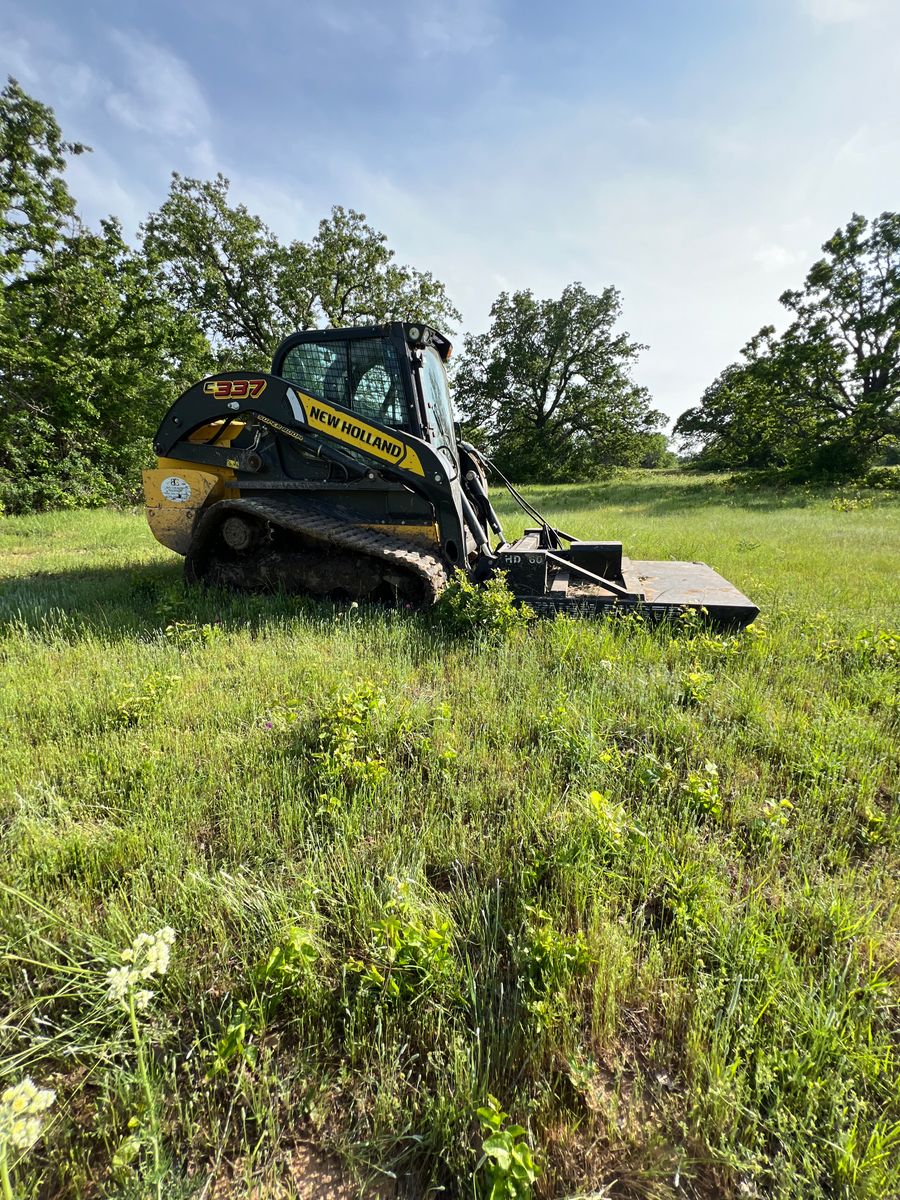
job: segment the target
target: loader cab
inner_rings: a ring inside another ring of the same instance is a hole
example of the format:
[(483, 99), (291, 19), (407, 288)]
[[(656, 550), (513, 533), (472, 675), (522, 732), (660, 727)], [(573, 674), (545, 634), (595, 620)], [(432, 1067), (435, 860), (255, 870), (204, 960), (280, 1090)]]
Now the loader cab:
[(273, 358), (272, 373), (290, 381), (305, 393), (353, 411), (364, 419), (388, 426), (428, 441), (445, 461), (451, 478), (458, 474), (458, 457), (448, 383), (444, 363), (451, 353), (451, 343), (435, 331), (421, 324), (395, 322), (387, 325), (348, 329), (311, 330), (292, 334), (277, 349)]

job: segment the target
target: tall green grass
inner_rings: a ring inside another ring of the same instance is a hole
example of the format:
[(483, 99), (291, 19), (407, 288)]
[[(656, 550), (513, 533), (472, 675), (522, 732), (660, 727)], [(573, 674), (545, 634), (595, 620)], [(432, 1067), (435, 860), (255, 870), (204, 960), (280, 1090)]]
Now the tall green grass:
[[(621, 537), (631, 556), (704, 559), (760, 603), (764, 616), (742, 637), (717, 636), (690, 622), (652, 630), (637, 622), (541, 622), (499, 639), (459, 640), (418, 614), (339, 610), (286, 597), (244, 597), (184, 590), (178, 561), (154, 543), (139, 513), (70, 513), (0, 521), (0, 829), (0, 1090), (27, 1075), (58, 1094), (37, 1146), (12, 1167), (20, 1195), (93, 1196), (288, 1194), (300, 1142), (338, 1156), (360, 1194), (487, 1196), (491, 1162), (481, 1162), (492, 1095), (541, 1165), (535, 1196), (889, 1197), (900, 1190), (900, 1079), (897, 1052), (900, 506), (876, 494), (748, 491), (727, 480), (640, 475), (603, 485), (534, 489), (528, 494), (575, 536)], [(139, 931), (176, 930), (169, 973), (157, 979), (135, 1040), (127, 1018), (107, 997), (106, 974)], [(150, 1073), (151, 1105), (138, 1068), (141, 1054)]]

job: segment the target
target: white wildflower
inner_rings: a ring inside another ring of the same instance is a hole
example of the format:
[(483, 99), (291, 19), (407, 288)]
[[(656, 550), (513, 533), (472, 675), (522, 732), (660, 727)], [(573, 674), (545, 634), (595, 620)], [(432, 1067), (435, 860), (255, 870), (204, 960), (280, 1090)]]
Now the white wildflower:
[(127, 1008), (127, 999), (129, 991), (138, 978), (138, 973), (126, 966), (113, 968), (107, 972), (107, 981), (108, 985), (107, 1000), (117, 1004), (122, 1004)]
[(17, 1085), (7, 1088), (0, 1096), (0, 1146), (9, 1146), (22, 1150), (29, 1150), (40, 1137), (43, 1121), (43, 1114), (54, 1102), (55, 1094), (52, 1090), (38, 1088), (30, 1078), (26, 1077)]
[(168, 968), (170, 952), (170, 948), (168, 943), (158, 938), (147, 947), (146, 956), (146, 962), (142, 969), (141, 974), (144, 979), (148, 979), (156, 975), (164, 975)]
[(120, 958), (125, 965), (109, 969), (107, 976), (108, 989), (107, 997), (111, 1002), (128, 1009), (132, 996), (137, 1010), (145, 1009), (155, 993), (146, 989), (134, 990), (140, 982), (165, 974), (168, 970), (171, 948), (175, 939), (174, 930), (167, 926), (152, 933), (143, 932), (136, 935), (131, 948), (121, 951)]

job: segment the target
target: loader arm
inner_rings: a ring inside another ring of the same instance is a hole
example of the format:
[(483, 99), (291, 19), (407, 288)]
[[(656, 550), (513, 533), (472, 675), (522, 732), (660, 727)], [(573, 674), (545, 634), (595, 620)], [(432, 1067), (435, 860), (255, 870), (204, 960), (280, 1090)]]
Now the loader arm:
[[(201, 381), (185, 392), (168, 410), (157, 431), (154, 448), (159, 457), (194, 463), (234, 473), (232, 485), (236, 490), (284, 487), (282, 479), (266, 480), (265, 464), (253, 445), (223, 444), (229, 426), (257, 427), (302, 446), (305, 452), (341, 466), (349, 479), (380, 478), (399, 482), (425, 499), (433, 507), (442, 552), (450, 565), (463, 564), (466, 554), (467, 502), (461, 489), (458, 465), (453, 466), (421, 438), (397, 428), (366, 419), (339, 404), (318, 399), (277, 375), (228, 371)], [(206, 426), (217, 431), (207, 440), (198, 441), (195, 434)]]

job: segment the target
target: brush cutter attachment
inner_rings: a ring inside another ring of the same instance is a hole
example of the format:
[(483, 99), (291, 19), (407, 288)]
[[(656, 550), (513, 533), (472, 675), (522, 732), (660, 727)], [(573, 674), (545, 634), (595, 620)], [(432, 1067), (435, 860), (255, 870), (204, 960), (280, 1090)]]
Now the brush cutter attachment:
[(704, 562), (632, 560), (622, 556), (622, 543), (571, 540), (567, 549), (560, 546), (561, 533), (546, 526), (527, 530), (522, 538), (496, 551), (497, 569), (504, 570), (512, 593), (540, 615), (564, 613), (588, 618), (633, 611), (652, 621), (675, 617), (686, 610), (695, 610), (719, 628), (739, 629), (751, 623), (760, 611), (756, 605)]

